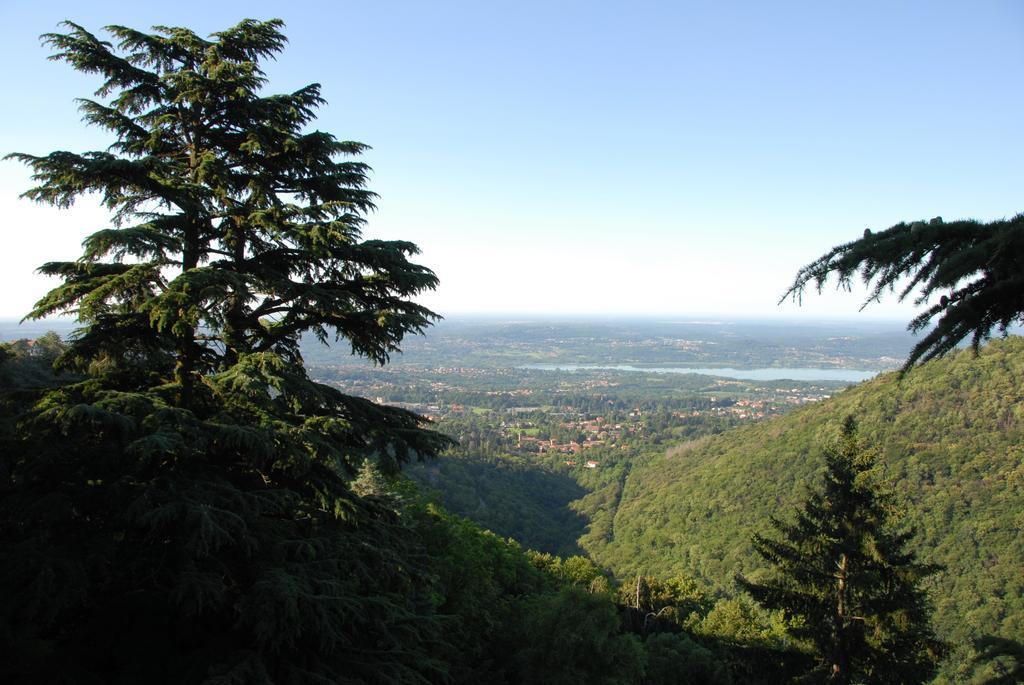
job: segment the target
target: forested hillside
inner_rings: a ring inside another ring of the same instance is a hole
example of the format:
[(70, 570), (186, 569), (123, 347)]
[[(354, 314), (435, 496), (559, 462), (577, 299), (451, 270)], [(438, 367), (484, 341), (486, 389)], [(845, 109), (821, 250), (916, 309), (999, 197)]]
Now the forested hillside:
[(712, 682), (777, 682), (809, 658), (781, 640), (736, 645), (711, 628), (745, 629), (744, 621), (719, 621), (691, 639), (679, 620), (653, 624), (647, 614), (693, 604), (689, 587), (636, 582), (631, 601), (618, 603), (613, 583), (588, 560), (530, 553), (428, 504), (399, 473), (404, 463), (430, 459), (452, 442), (419, 414), (352, 395), (309, 378), (300, 349), (301, 335), (347, 341), (354, 353), (384, 365), (407, 335), (423, 332), (438, 316), (411, 299), (439, 282), (431, 270), (408, 260), (418, 249), (406, 241), (363, 240), (361, 230), (375, 195), (364, 187), (369, 167), (350, 159), (365, 147), (306, 127), (323, 101), (316, 83), (289, 94), (263, 96), (265, 77), (257, 62), (283, 49), (282, 21), (245, 21), (206, 40), (186, 28), (155, 27), (153, 35), (112, 25), (108, 42), (69, 22), (43, 38), (58, 60), (103, 78), (96, 100), (78, 100), (86, 120), (113, 134), (106, 152), (13, 154), (33, 170), (28, 198), (65, 208), (86, 192), (100, 193), (113, 224), (88, 236), (76, 262), (47, 262), (40, 271), (62, 279), (28, 316), (73, 315), (79, 327), (67, 341), (54, 334), (0, 345), (0, 683), (382, 683), (633, 683)]
[(723, 591), (732, 592), (738, 572), (757, 579), (764, 569), (751, 547), (751, 534), (769, 529), (769, 520), (793, 509), (824, 470), (820, 446), (827, 443), (847, 414), (858, 419), (861, 437), (878, 450), (884, 479), (906, 511), (905, 523), (916, 528), (915, 546), (923, 561), (942, 564), (946, 570), (931, 581), (937, 629), (957, 646), (986, 633), (1012, 637), (1024, 634), (1024, 464), (1024, 338), (1013, 337), (986, 345), (976, 358), (969, 350), (916, 368), (901, 379), (894, 372), (851, 388), (828, 401), (805, 407), (778, 418), (673, 447), (653, 460), (636, 463), (625, 482), (617, 508), (600, 535), (586, 535), (582, 544), (597, 562), (624, 576), (641, 572), (661, 576), (692, 575)]
[[(22, 197), (62, 209), (93, 193), (110, 213), (110, 224), (87, 236), (75, 261), (47, 261), (38, 271), (60, 281), (26, 317), (73, 316), (76, 331), (0, 344), (0, 683), (472, 684), (881, 683), (920, 685), (933, 679), (948, 648), (932, 628), (929, 590), (937, 608), (937, 628), (954, 652), (943, 677), (966, 682), (974, 650), (987, 653), (989, 674), (997, 674), (1024, 634), (1024, 466), (1024, 338), (977, 347), (993, 329), (1019, 322), (1023, 214), (990, 230), (972, 222), (902, 226), (838, 248), (800, 272), (791, 294), (837, 270), (845, 284), (862, 261), (865, 280), (879, 276), (875, 297), (937, 245), (948, 247), (923, 267), (924, 297), (951, 288), (911, 329), (941, 313), (937, 326), (912, 352), (907, 365), (949, 352), (972, 330), (975, 356), (966, 353), (842, 391), (834, 383), (629, 374), (684, 354), (687, 374), (715, 355), (741, 365), (808, 362), (843, 368), (889, 357), (857, 337), (810, 335), (801, 351), (789, 326), (779, 326), (767, 346), (725, 328), (693, 341), (667, 323), (598, 340), (589, 324), (568, 335), (535, 328), (544, 345), (532, 351), (521, 333), (497, 356), (478, 331), (462, 338), (486, 368), (447, 365), (383, 373), (328, 364), (315, 376), (306, 365), (308, 342), (337, 343), (380, 367), (441, 318), (418, 301), (440, 282), (410, 241), (363, 238), (377, 195), (367, 188), (366, 146), (311, 128), (324, 101), (319, 84), (270, 95), (261, 62), (284, 50), (283, 21), (246, 20), (205, 38), (184, 27), (105, 27), (108, 41), (69, 21), (42, 37), (56, 61), (100, 78), (95, 98), (77, 100), (83, 119), (111, 138), (102, 151), (8, 154), (29, 168), (33, 184)], [(934, 267), (961, 251), (986, 261), (954, 260), (968, 272)], [(450, 343), (425, 348), (429, 360), (452, 360)], [(549, 363), (564, 361), (611, 366), (556, 372)], [(445, 511), (435, 496), (494, 532)], [(976, 270), (984, 280), (951, 290)]]

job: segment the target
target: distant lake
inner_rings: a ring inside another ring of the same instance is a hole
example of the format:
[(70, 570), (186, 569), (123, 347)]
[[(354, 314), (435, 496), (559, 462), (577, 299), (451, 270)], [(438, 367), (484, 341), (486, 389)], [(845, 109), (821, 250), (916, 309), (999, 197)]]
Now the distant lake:
[(574, 371), (579, 370), (612, 370), (653, 373), (668, 373), (706, 375), (746, 380), (772, 381), (776, 380), (860, 382), (874, 377), (881, 371), (868, 371), (848, 369), (795, 368), (780, 367), (776, 368), (741, 369), (727, 367), (711, 368), (665, 367), (639, 367), (627, 365), (589, 365), (567, 364), (533, 364), (520, 367), (529, 369)]

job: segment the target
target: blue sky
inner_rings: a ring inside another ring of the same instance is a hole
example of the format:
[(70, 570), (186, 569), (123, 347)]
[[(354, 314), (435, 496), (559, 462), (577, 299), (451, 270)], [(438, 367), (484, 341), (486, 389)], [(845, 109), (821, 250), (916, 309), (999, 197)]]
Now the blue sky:
[[(225, 28), (245, 17), (285, 19), (291, 46), (267, 68), (273, 92), (319, 81), (328, 100), (316, 127), (373, 146), (366, 159), (374, 168), (371, 186), (381, 197), (366, 236), (414, 240), (423, 250), (420, 260), (438, 272), (442, 288), (422, 300), (439, 312), (694, 314), (839, 318), (856, 315), (863, 294), (830, 294), (776, 307), (797, 269), (834, 245), (900, 221), (934, 217), (994, 219), (1024, 211), (1020, 112), (1024, 111), (1024, 2), (961, 2), (477, 2), (197, 3), (80, 2), (0, 2), (0, 87), (8, 94), (0, 115), (0, 152), (100, 149), (110, 141), (80, 124), (72, 98), (90, 96), (97, 81), (50, 61), (37, 36), (66, 18), (97, 31), (106, 23), (186, 25), (203, 34)], [(82, 236), (104, 226), (104, 213), (87, 200), (65, 213), (15, 199), (30, 183), (22, 166), (0, 163), (0, 205), (7, 231), (0, 263), (0, 317), (21, 316), (52, 283), (31, 273), (43, 260), (75, 258)], [(912, 309), (890, 299), (859, 316), (909, 318)]]

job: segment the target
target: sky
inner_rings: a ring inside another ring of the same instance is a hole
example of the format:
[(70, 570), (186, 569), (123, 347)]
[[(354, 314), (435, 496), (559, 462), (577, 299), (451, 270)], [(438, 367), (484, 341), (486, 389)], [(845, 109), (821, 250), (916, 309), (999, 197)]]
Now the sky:
[[(915, 308), (890, 297), (858, 314), (865, 292), (810, 294), (801, 305), (778, 302), (799, 268), (836, 245), (905, 220), (1010, 217), (1023, 210), (1024, 146), (1020, 114), (1024, 109), (1024, 4), (1015, 0), (959, 2), (607, 2), (584, 1), (370, 2), (64, 2), (0, 0), (0, 93), (0, 153), (103, 150), (112, 140), (81, 122), (73, 99), (91, 96), (99, 81), (54, 61), (37, 37), (67, 18), (97, 33), (107, 24), (186, 26), (204, 35), (233, 25), (243, 18), (283, 18), (290, 46), (266, 67), (269, 92), (291, 91), (318, 81), (327, 100), (315, 127), (373, 147), (363, 158), (374, 168), (369, 187), (380, 196), (365, 237), (410, 240), (423, 250), (417, 259), (437, 272), (442, 285), (420, 300), (440, 314), (497, 313), (909, 319)], [(17, 198), (30, 185), (29, 172), (15, 161), (0, 162), (0, 211), (5, 229), (0, 259), (0, 318), (20, 318), (55, 282), (33, 273), (42, 262), (76, 258), (83, 237), (106, 226), (106, 214), (88, 197), (65, 212)]]

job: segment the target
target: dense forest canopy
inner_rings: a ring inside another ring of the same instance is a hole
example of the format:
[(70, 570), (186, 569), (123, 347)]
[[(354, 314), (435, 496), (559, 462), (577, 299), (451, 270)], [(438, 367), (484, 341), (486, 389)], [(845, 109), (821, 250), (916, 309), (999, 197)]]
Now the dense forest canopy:
[(930, 622), (930, 606), (921, 581), (940, 570), (937, 566), (919, 563), (907, 547), (914, 535), (912, 530), (895, 528), (889, 518), (895, 507), (872, 480), (876, 453), (859, 442), (853, 417), (845, 418), (836, 443), (825, 450), (825, 473), (820, 484), (801, 503), (792, 522), (773, 519), (771, 534), (755, 533), (752, 540), (755, 550), (775, 571), (759, 583), (739, 577), (738, 584), (766, 608), (781, 610), (796, 619), (790, 633), (812, 645), (817, 659), (809, 677), (838, 685), (859, 682), (904, 684), (929, 682), (946, 647), (934, 636)]
[[(812, 672), (820, 657), (803, 615), (723, 588), (736, 569), (751, 571), (747, 589), (764, 601), (765, 574), (749, 562), (750, 536), (730, 518), (783, 504), (782, 495), (762, 492), (748, 469), (762, 462), (794, 482), (821, 468), (804, 447), (808, 433), (775, 420), (644, 460), (615, 459), (611, 445), (602, 454), (611, 468), (543, 493), (557, 503), (588, 491), (579, 510), (597, 512), (578, 544), (612, 571), (581, 555), (556, 556), (526, 549), (443, 511), (400, 472), (405, 463), (434, 458), (454, 442), (413, 411), (370, 401), (309, 377), (300, 338), (345, 342), (355, 354), (384, 365), (408, 336), (424, 332), (438, 317), (414, 299), (439, 283), (410, 242), (362, 239), (362, 228), (376, 196), (366, 188), (368, 167), (355, 159), (366, 147), (311, 128), (322, 100), (318, 84), (270, 96), (261, 63), (285, 49), (282, 21), (245, 21), (205, 38), (184, 27), (107, 27), (108, 41), (71, 22), (43, 37), (57, 60), (101, 79), (95, 98), (78, 101), (86, 123), (108, 132), (113, 140), (105, 151), (10, 154), (33, 169), (31, 200), (67, 208), (84, 194), (97, 194), (111, 215), (111, 225), (88, 236), (77, 260), (45, 263), (39, 271), (61, 281), (28, 316), (73, 315), (81, 325), (67, 341), (52, 335), (0, 346), (0, 677), (4, 682), (329, 683), (777, 683)], [(990, 346), (971, 366), (926, 367), (894, 389), (886, 380), (840, 396), (834, 404), (863, 417), (864, 437), (882, 451), (881, 463), (928, 503), (917, 545), (937, 544), (951, 561), (972, 560), (945, 532), (1019, 551), (1005, 521), (1019, 491), (1019, 448), (990, 463), (994, 420), (1005, 437), (1019, 434), (1019, 406), (976, 391), (979, 374), (1013, 398), (1020, 393), (1018, 354), (998, 356)], [(885, 285), (907, 272), (930, 293), (981, 269), (984, 275), (928, 311), (944, 317), (909, 362), (942, 354), (972, 329), (975, 342), (1019, 319), (1019, 217), (990, 229), (996, 243), (977, 243), (978, 226), (892, 229), (895, 237), (942, 234), (879, 267), (881, 258), (846, 245), (839, 268), (829, 258), (802, 271), (792, 293), (836, 270), (847, 281), (858, 263)], [(1000, 633), (983, 645), (993, 659), (1012, 660), (1021, 588), (996, 572), (982, 591), (1002, 594), (966, 616), (978, 626), (998, 613)], [(878, 615), (906, 615), (927, 639), (919, 573)], [(948, 244), (958, 260), (993, 248), (985, 266), (947, 272)], [(801, 412), (815, 438), (835, 419), (822, 405)], [(967, 393), (955, 416), (926, 409), (950, 397), (949, 387)], [(875, 664), (887, 663), (907, 642), (873, 642)], [(975, 581), (964, 574), (939, 611), (951, 612)], [(905, 426), (917, 442), (905, 446), (882, 418), (925, 423)], [(862, 511), (803, 510), (851, 526)], [(723, 408), (723, 401), (675, 401), (677, 412)], [(642, 428), (668, 430), (673, 412), (651, 413)], [(735, 424), (721, 416), (711, 427), (680, 423), (679, 429), (717, 433)], [(912, 542), (908, 532), (891, 545), (897, 557)], [(706, 523), (728, 527), (708, 536)], [(994, 478), (1005, 497), (990, 496)]]
[(29, 315), (72, 313), (82, 325), (54, 363), (65, 381), (52, 390), (24, 383), (25, 372), (16, 368), (4, 402), (14, 436), (3, 458), (4, 647), (17, 657), (5, 665), (9, 677), (40, 680), (130, 678), (159, 681), (361, 679), (379, 672), (396, 681), (445, 671), (429, 651), (442, 637), (430, 610), (428, 573), (417, 559), (423, 544), (386, 501), (355, 495), (346, 482), (366, 458), (390, 472), (405, 460), (433, 454), (449, 440), (425, 427), (421, 416), (344, 395), (307, 377), (298, 348), (300, 333), (345, 338), (355, 351), (383, 363), (407, 333), (420, 332), (435, 316), (408, 299), (437, 283), (431, 271), (406, 260), (416, 247), (404, 242), (361, 241), (359, 227), (373, 195), (364, 189), (366, 166), (346, 159), (363, 148), (305, 128), (322, 102), (316, 85), (283, 95), (261, 95), (265, 80), (259, 62), (284, 48), (280, 21), (245, 21), (206, 40), (186, 29), (159, 27), (150, 34), (119, 26), (108, 27), (116, 46), (69, 22), (67, 32), (44, 35), (57, 60), (102, 78), (97, 100), (80, 100), (85, 121), (114, 135), (108, 151), (12, 156), (32, 167), (37, 184), (25, 196), (65, 208), (84, 193), (98, 193), (112, 215), (112, 226), (87, 237), (79, 260), (44, 264), (40, 271), (63, 279)]
[[(721, 592), (733, 591), (732, 578), (738, 572), (759, 581), (767, 568), (755, 553), (749, 536), (768, 527), (771, 519), (799, 503), (804, 485), (815, 482), (823, 471), (819, 448), (846, 414), (858, 417), (860, 437), (879, 451), (879, 467), (904, 513), (900, 518), (917, 531), (912, 547), (924, 562), (942, 565), (945, 570), (925, 582), (935, 604), (937, 633), (953, 645), (953, 659), (964, 669), (972, 640), (990, 633), (1012, 639), (1024, 632), (1024, 592), (1019, 571), (1024, 565), (1024, 540), (1021, 536), (1020, 513), (1024, 508), (1021, 443), (1024, 438), (1024, 339), (1015, 336), (983, 346), (976, 358), (970, 350), (922, 365), (900, 378), (891, 373), (849, 389), (829, 400), (795, 410), (781, 417), (671, 447), (631, 468), (613, 508), (599, 508), (583, 547), (598, 562), (625, 576), (637, 572), (694, 577)], [(948, 675), (952, 683), (968, 679), (962, 670)]]
[[(405, 461), (432, 456), (451, 442), (414, 413), (360, 399), (308, 378), (298, 344), (301, 333), (347, 340), (355, 352), (383, 364), (407, 334), (420, 332), (436, 317), (410, 298), (437, 283), (432, 271), (407, 260), (417, 249), (404, 241), (362, 241), (359, 229), (373, 197), (364, 187), (366, 166), (347, 160), (363, 148), (306, 128), (321, 101), (315, 84), (290, 94), (265, 96), (259, 62), (284, 48), (280, 21), (245, 21), (206, 40), (185, 28), (157, 27), (152, 34), (112, 25), (112, 44), (73, 24), (45, 37), (60, 61), (103, 78), (96, 100), (81, 101), (86, 121), (114, 134), (112, 147), (102, 152), (12, 155), (32, 167), (37, 184), (26, 196), (65, 208), (83, 193), (98, 193), (112, 214), (112, 226), (90, 236), (78, 261), (46, 263), (41, 270), (63, 280), (29, 315), (74, 314), (82, 327), (66, 342), (52, 337), (6, 344), (0, 356), (0, 569), (0, 672), (5, 682), (368, 683), (672, 682), (679, 674), (730, 683), (732, 670), (757, 670), (742, 652), (689, 638), (674, 621), (657, 633), (630, 631), (620, 619), (610, 580), (589, 561), (530, 554), (426, 503), (395, 473)], [(757, 657), (781, 668), (799, 656), (774, 645), (760, 645)]]

